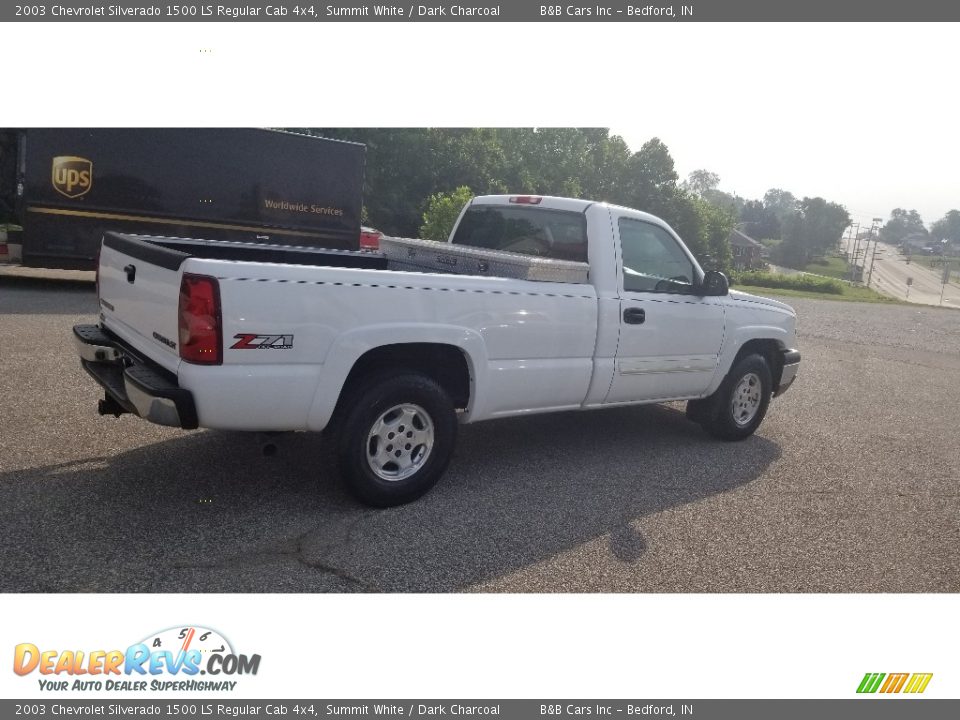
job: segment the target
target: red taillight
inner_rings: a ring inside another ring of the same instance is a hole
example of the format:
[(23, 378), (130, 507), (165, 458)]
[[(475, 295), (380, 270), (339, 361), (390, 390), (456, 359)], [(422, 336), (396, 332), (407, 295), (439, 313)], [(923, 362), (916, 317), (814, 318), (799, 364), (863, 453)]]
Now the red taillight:
[(212, 277), (185, 273), (182, 278), (179, 300), (179, 343), (180, 357), (187, 362), (202, 364), (222, 364), (221, 308), (218, 281)]
[(383, 235), (380, 231), (367, 230), (361, 232), (360, 236), (359, 245), (360, 249), (375, 250), (379, 249), (380, 240)]
[(513, 196), (509, 198), (509, 202), (515, 204), (521, 204), (538, 205), (542, 201), (542, 197), (536, 196)]

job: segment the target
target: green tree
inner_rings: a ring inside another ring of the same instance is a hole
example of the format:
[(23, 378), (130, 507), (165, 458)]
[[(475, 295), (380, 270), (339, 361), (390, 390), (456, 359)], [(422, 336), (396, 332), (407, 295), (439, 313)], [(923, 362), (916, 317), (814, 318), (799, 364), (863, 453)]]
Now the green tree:
[(701, 198), (714, 205), (739, 215), (744, 203), (743, 199), (719, 189), (720, 175), (703, 169), (698, 169), (690, 173), (687, 179), (681, 184), (681, 188), (695, 196)]
[(781, 222), (773, 210), (764, 206), (763, 202), (758, 200), (746, 201), (740, 211), (740, 220), (744, 225), (744, 232), (752, 237), (759, 239), (779, 239), (781, 232)]
[(736, 223), (736, 215), (728, 210), (714, 205), (679, 188), (673, 196), (669, 205), (660, 214), (680, 236), (701, 265), (708, 270), (729, 270), (732, 257), (729, 241), (729, 236)]
[(765, 194), (763, 200), (763, 206), (782, 222), (784, 218), (796, 212), (798, 204), (797, 198), (791, 192), (776, 188), (771, 188)]
[(424, 239), (443, 241), (448, 238), (459, 215), (465, 205), (475, 196), (468, 186), (461, 186), (448, 193), (437, 193), (429, 197), (427, 201), (427, 209), (422, 215), (423, 222), (419, 230), (419, 236)]
[(731, 265), (732, 254), (729, 242), (729, 237), (738, 219), (735, 210), (716, 205), (712, 203), (702, 202), (699, 209), (703, 225), (702, 235), (706, 242), (707, 250), (701, 262), (708, 269), (728, 271)]
[(674, 162), (665, 144), (656, 137), (646, 143), (624, 163), (619, 181), (612, 197), (612, 202), (656, 214), (672, 225), (680, 210), (684, 200), (689, 195), (677, 185), (678, 176), (675, 170)]
[(585, 150), (583, 178), (582, 185), (585, 197), (602, 201), (612, 202), (616, 196), (618, 188), (624, 175), (631, 156), (630, 149), (620, 136), (610, 136), (605, 130), (602, 134), (593, 130), (591, 140)]
[(790, 267), (803, 268), (813, 259), (824, 255), (837, 246), (845, 228), (850, 224), (850, 216), (844, 207), (819, 197), (813, 198), (806, 197), (798, 203), (797, 209), (782, 219), (782, 242), (777, 249), (777, 260)]
[(897, 244), (909, 235), (919, 234), (926, 235), (927, 231), (919, 213), (915, 210), (908, 210), (897, 208), (891, 212), (890, 218), (880, 230), (880, 239), (888, 243)]
[(943, 218), (934, 222), (931, 226), (931, 234), (935, 240), (946, 240), (954, 242), (960, 242), (960, 210), (953, 209), (947, 212)]
[(718, 174), (703, 169), (699, 169), (691, 172), (683, 184), (684, 189), (700, 197), (703, 197), (712, 190), (716, 190), (721, 178)]
[(722, 191), (718, 189), (708, 190), (702, 198), (713, 205), (726, 210), (738, 217), (746, 202), (739, 196)]
[(338, 129), (308, 130), (322, 136), (365, 143), (367, 149), (364, 197), (370, 223), (390, 234), (414, 235), (421, 224), (425, 197), (465, 184), (481, 194), (519, 193), (545, 194), (613, 200), (631, 153), (621, 138), (611, 137), (605, 128), (385, 128)]
[(435, 128), (427, 131), (430, 156), (428, 163), (432, 166), (431, 177), (434, 192), (464, 185), (478, 189), (482, 194), (503, 193), (506, 189), (502, 182), (503, 170), (505, 163), (504, 150), (496, 129), (484, 128), (457, 128), (449, 129)]
[(506, 192), (584, 197), (601, 200), (611, 199), (630, 155), (629, 150), (621, 138), (609, 136), (609, 131), (602, 128), (506, 128), (496, 131), (497, 139), (502, 151), (504, 161), (501, 179)]

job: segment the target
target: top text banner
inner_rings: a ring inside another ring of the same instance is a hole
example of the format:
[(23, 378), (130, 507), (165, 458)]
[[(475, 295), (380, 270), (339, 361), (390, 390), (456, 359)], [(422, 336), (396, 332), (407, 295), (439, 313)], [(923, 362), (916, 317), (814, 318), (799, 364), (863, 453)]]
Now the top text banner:
[(3, 4), (0, 8), (0, 22), (97, 22), (110, 21), (199, 22), (277, 22), (577, 22), (765, 22), (960, 21), (960, 3), (929, 0), (799, 0), (787, 3), (764, 0), (686, 0), (645, 4), (642, 0), (632, 3), (611, 1), (551, 4), (532, 0), (507, 0), (503, 2), (434, 0), (427, 4), (358, 2), (318, 3), (278, 0), (268, 3), (191, 3), (171, 4), (144, 2), (140, 0), (63, 0), (59, 2), (40, 1), (21, 4)]

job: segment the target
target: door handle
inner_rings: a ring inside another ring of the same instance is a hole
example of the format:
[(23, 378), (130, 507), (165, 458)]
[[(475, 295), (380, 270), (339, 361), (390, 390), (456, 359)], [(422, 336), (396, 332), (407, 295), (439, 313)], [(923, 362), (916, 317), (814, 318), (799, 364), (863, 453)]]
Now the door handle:
[(128, 283), (134, 283), (136, 274), (136, 268), (133, 264), (129, 264), (123, 268), (124, 273), (125, 272)]
[(643, 324), (645, 321), (645, 310), (642, 308), (631, 307), (624, 310), (623, 317), (624, 322), (628, 324)]

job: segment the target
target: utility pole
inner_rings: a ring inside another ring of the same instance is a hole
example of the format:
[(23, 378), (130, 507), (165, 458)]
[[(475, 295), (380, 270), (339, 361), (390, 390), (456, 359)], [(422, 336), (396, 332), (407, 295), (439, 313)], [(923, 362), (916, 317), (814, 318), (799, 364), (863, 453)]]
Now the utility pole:
[(853, 231), (853, 249), (850, 255), (849, 261), (850, 263), (850, 282), (853, 283), (855, 276), (856, 262), (857, 250), (859, 242), (859, 231), (860, 223), (857, 222)]
[(867, 283), (867, 287), (869, 288), (871, 283), (874, 266), (876, 258), (878, 239), (878, 237), (874, 243), (873, 251), (871, 257), (871, 266), (868, 274)]
[[(870, 232), (872, 235), (876, 229), (876, 234), (873, 251), (871, 258), (871, 265), (867, 281), (867, 287), (869, 288), (872, 277), (876, 256), (879, 239), (879, 226), (882, 221), (882, 218), (873, 218)], [(865, 251), (864, 260), (866, 257), (866, 253)], [(869, 235), (868, 237), (868, 244), (869, 242)]]
[(946, 286), (950, 279), (950, 264), (946, 256), (946, 247), (947, 241), (944, 239), (941, 244), (941, 257), (943, 268), (941, 293), (940, 298), (940, 305), (942, 306)]

